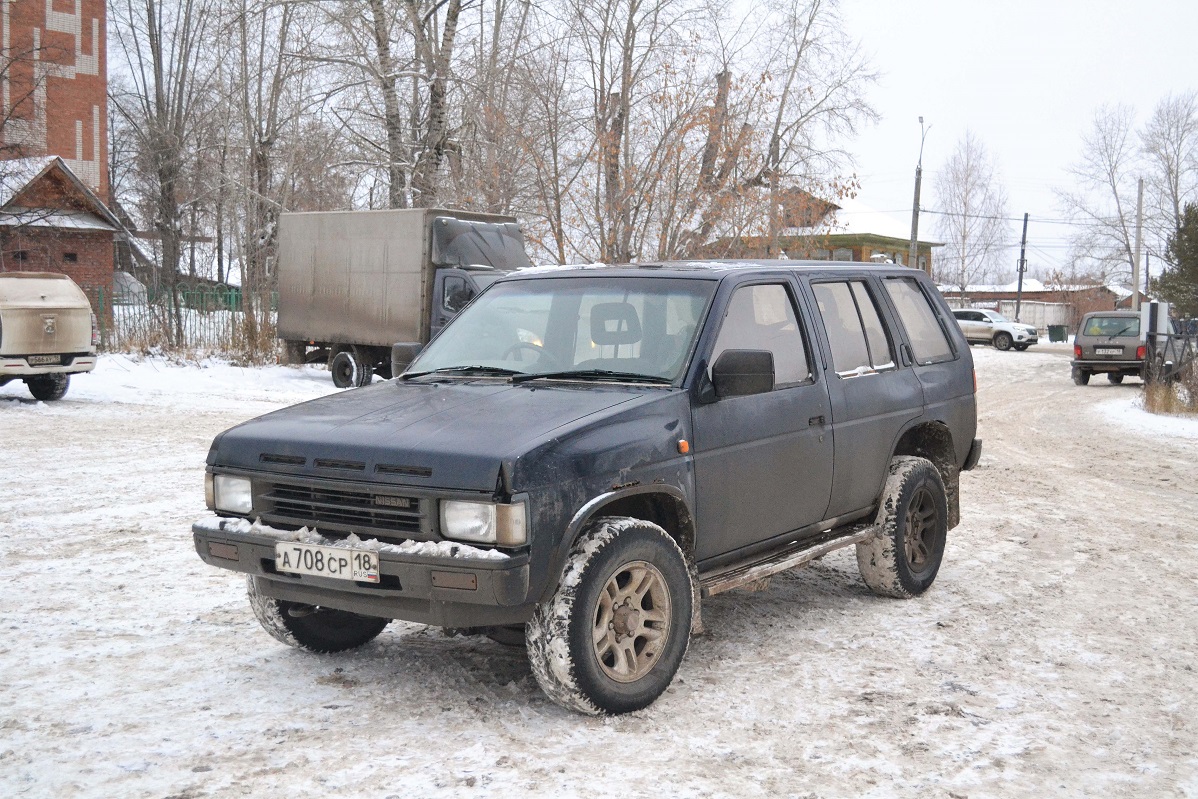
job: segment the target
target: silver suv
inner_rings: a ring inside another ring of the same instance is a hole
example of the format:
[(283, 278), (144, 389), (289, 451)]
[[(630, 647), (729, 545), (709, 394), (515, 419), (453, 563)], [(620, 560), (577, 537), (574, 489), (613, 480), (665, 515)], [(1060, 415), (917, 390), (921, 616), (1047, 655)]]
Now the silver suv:
[(1072, 366), (1072, 380), (1079, 386), (1087, 385), (1092, 374), (1105, 372), (1110, 383), (1121, 384), (1125, 376), (1144, 377), (1147, 352), (1147, 346), (1140, 334), (1140, 312), (1130, 310), (1113, 310), (1088, 313), (1083, 317), (1075, 336)]
[(996, 311), (977, 309), (955, 309), (953, 313), (967, 340), (971, 344), (977, 343), (992, 344), (997, 349), (1005, 351), (1013, 348), (1019, 351), (1026, 350), (1030, 345), (1038, 343), (1038, 331), (1035, 327), (1012, 321)]

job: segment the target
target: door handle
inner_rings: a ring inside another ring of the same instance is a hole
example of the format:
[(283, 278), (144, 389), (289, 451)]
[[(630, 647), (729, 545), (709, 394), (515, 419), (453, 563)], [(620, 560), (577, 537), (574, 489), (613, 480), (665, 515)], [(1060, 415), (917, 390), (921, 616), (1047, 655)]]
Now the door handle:
[(822, 426), (826, 424), (826, 417), (823, 415), (817, 415), (809, 418), (809, 426)]

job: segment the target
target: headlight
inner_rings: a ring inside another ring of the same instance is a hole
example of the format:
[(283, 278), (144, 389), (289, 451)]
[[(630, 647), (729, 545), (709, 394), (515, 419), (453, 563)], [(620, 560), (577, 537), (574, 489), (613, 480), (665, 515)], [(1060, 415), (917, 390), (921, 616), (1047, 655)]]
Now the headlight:
[(246, 515), (251, 514), (253, 509), (252, 494), (252, 484), (249, 479), (225, 475), (210, 476), (212, 481), (212, 505), (215, 510)]
[(527, 542), (526, 503), (500, 504), (449, 500), (441, 502), (441, 533), (447, 538), (465, 541), (496, 544), (502, 546), (518, 546)]

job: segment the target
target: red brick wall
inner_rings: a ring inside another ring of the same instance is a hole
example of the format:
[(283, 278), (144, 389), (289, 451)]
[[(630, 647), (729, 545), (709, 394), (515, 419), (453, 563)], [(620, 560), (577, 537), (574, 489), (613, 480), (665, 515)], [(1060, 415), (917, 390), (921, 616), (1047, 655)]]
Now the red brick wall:
[[(6, 157), (53, 155), (61, 156), (86, 185), (107, 202), (107, 104), (106, 9), (105, 0), (79, 0), (80, 10), (76, 15), (76, 0), (19, 0), (15, 2), (0, 2), (0, 9), (8, 21), (11, 57), (16, 61), (10, 69), (9, 105), (0, 118), (12, 114), (0, 133)], [(36, 58), (48, 72), (41, 86), (33, 83), (32, 63)]]
[[(70, 232), (45, 228), (26, 228), (16, 232), (0, 231), (0, 271), (58, 272), (67, 275), (86, 291), (95, 313), (103, 312), (110, 318), (113, 287), (114, 239), (110, 231)], [(76, 263), (69, 263), (66, 256), (74, 252)], [(22, 252), (26, 254), (23, 260), (18, 256)]]

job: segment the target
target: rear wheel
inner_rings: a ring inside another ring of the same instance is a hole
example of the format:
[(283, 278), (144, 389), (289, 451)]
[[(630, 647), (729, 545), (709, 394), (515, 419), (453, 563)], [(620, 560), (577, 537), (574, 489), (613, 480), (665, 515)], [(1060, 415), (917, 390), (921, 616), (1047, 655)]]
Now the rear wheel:
[(558, 589), (548, 601), (540, 605), (526, 628), (526, 645), (533, 672), (544, 692), (557, 704), (585, 713), (626, 713), (646, 707), (666, 690), (680, 665), (689, 642), (692, 604), (692, 581), (682, 553), (675, 541), (658, 525), (632, 518), (606, 517), (593, 520), (571, 549)]
[(999, 332), (994, 336), (993, 343), (995, 348), (1002, 351), (1010, 350), (1013, 342), (1012, 337), (1007, 332)]
[(390, 619), (367, 616), (339, 610), (275, 599), (262, 594), (258, 589), (255, 578), (249, 577), (247, 581), (247, 591), (251, 607), (262, 627), (275, 639), (288, 645), (318, 653), (333, 653), (360, 647), (377, 637), (389, 623)]
[(70, 381), (70, 374), (57, 373), (34, 376), (24, 379), (31, 394), (37, 399), (43, 401), (55, 401), (61, 399), (68, 390)]
[(1085, 386), (1088, 384), (1090, 377), (1090, 372), (1087, 370), (1079, 368), (1074, 368), (1072, 371), (1071, 376), (1074, 383), (1079, 386)]
[(1122, 383), (1124, 379), (1124, 375), (1120, 373), (1111, 372), (1107, 374), (1109, 382), (1117, 385)]
[(934, 464), (923, 458), (902, 456), (892, 459), (889, 474), (875, 522), (881, 534), (856, 546), (857, 559), (862, 578), (873, 592), (880, 595), (907, 598), (923, 594), (934, 581), (941, 563), (947, 536), (947, 501), (942, 479)]
[(334, 384), (340, 388), (360, 387), (370, 380), (365, 374), (368, 369), (354, 351), (344, 350), (334, 356), (329, 367)]

